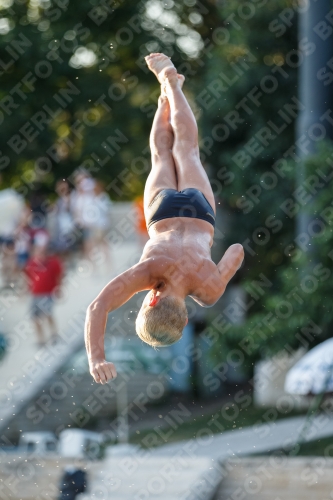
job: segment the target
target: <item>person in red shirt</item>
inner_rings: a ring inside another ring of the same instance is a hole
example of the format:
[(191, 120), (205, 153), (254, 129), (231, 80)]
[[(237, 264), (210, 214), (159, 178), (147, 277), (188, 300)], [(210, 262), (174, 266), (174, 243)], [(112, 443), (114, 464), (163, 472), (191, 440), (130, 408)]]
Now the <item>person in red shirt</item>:
[(32, 301), (31, 314), (35, 325), (38, 341), (38, 345), (41, 346), (45, 344), (45, 338), (43, 324), (46, 320), (51, 331), (53, 341), (57, 341), (57, 334), (56, 325), (53, 314), (54, 297), (61, 282), (62, 272), (62, 265), (60, 260), (57, 256), (48, 254), (46, 238), (36, 238), (35, 245), (33, 251), (33, 256), (29, 259), (25, 268), (25, 272), (28, 279), (28, 284), (30, 292), (32, 296)]

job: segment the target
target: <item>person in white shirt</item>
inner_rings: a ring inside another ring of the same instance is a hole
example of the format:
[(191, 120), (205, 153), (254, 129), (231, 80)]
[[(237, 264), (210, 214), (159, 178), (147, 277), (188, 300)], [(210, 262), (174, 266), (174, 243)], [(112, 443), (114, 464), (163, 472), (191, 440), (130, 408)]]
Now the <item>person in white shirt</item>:
[(80, 229), (82, 233), (83, 249), (83, 256), (86, 258), (90, 258), (91, 248), (92, 250), (91, 233), (92, 226), (91, 219), (91, 208), (94, 202), (94, 197), (95, 179), (91, 178), (88, 173), (80, 169), (74, 177), (75, 189), (71, 194), (72, 202), (72, 207), (74, 220), (76, 227)]
[(95, 183), (94, 196), (86, 208), (86, 214), (87, 222), (90, 226), (90, 255), (93, 260), (96, 260), (102, 257), (103, 263), (110, 264), (110, 250), (107, 238), (107, 234), (111, 227), (111, 219), (112, 203), (107, 193), (105, 192), (103, 183), (98, 180)]
[(65, 255), (75, 246), (75, 226), (73, 212), (71, 191), (69, 182), (64, 179), (57, 181), (55, 190), (59, 197), (56, 202), (54, 207), (55, 211), (56, 224), (55, 225), (55, 247), (57, 251)]

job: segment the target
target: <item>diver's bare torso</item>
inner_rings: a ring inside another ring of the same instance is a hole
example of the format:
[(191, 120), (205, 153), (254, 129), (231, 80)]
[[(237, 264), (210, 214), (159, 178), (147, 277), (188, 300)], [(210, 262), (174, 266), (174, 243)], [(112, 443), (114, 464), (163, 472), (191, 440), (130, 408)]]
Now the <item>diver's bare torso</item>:
[(172, 280), (173, 284), (181, 283), (186, 286), (187, 291), (186, 295), (190, 295), (193, 299), (206, 306), (212, 305), (219, 297), (219, 290), (221, 286), (221, 279), (217, 266), (211, 259), (211, 247), (213, 243), (214, 227), (204, 220), (181, 217), (164, 219), (155, 223), (149, 230), (150, 239), (145, 246), (141, 257), (140, 262), (150, 262), (149, 268), (152, 281), (152, 288), (158, 289), (163, 283)]

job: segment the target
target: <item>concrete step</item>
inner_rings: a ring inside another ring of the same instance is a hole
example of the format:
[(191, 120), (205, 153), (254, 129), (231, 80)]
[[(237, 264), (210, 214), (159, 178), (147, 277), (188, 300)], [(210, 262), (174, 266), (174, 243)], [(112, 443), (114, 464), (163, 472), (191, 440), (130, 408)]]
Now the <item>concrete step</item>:
[(196, 500), (203, 499), (208, 500), (212, 498), (212, 493), (220, 480), (219, 470), (212, 474), (212, 465), (210, 459), (199, 459), (186, 457), (170, 459), (170, 457), (144, 458), (139, 455), (132, 455), (119, 459), (109, 459), (99, 466), (95, 474), (91, 468), (92, 481), (88, 492), (80, 496), (80, 500), (114, 499), (119, 500), (176, 500)]
[[(84, 461), (77, 465), (86, 470), (87, 474), (88, 491), (77, 498), (81, 500), (199, 500), (211, 500), (211, 493), (220, 480), (219, 471), (214, 475), (211, 461), (207, 459), (199, 459), (188, 457), (161, 457), (157, 459), (147, 456), (147, 451), (141, 450), (130, 455), (108, 458), (104, 461), (90, 462)], [(23, 455), (11, 454), (6, 456), (6, 460), (0, 459), (0, 472), (1, 498), (13, 500), (36, 500), (36, 498), (46, 498), (50, 500), (56, 500), (59, 495), (59, 483), (65, 466), (72, 461), (59, 457), (36, 457), (29, 455)]]
[[(200, 440), (195, 438), (190, 441), (192, 447), (198, 456), (207, 456), (219, 461), (223, 461), (227, 459), (231, 456), (244, 456), (253, 454), (273, 452), (284, 447), (292, 447), (296, 442), (300, 432), (304, 425), (306, 418), (302, 416), (283, 419), (269, 423), (258, 423), (257, 425), (240, 429), (236, 429), (215, 434), (213, 439), (206, 446), (201, 446)], [(307, 437), (307, 441), (311, 441), (333, 435), (333, 416), (329, 413), (324, 413), (313, 419), (311, 428)], [(155, 450), (156, 455), (174, 455), (182, 450), (185, 443), (181, 441), (162, 446)]]
[(241, 459), (234, 461), (230, 460), (224, 465), (228, 472), (221, 484), (214, 500), (229, 500), (235, 497), (244, 500), (254, 499), (259, 500), (326, 500), (330, 497), (332, 490), (332, 476), (333, 460), (322, 457), (279, 457), (254, 457)]

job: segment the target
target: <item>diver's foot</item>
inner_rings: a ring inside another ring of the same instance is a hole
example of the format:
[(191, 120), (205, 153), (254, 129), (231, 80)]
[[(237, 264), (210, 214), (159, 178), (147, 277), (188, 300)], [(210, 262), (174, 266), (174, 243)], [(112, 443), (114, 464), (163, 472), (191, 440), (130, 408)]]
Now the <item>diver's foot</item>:
[(176, 83), (178, 83), (177, 71), (169, 57), (163, 54), (159, 53), (153, 53), (148, 56), (145, 59), (149, 69), (154, 73), (158, 80), (161, 84), (165, 83), (166, 79), (171, 85)]

